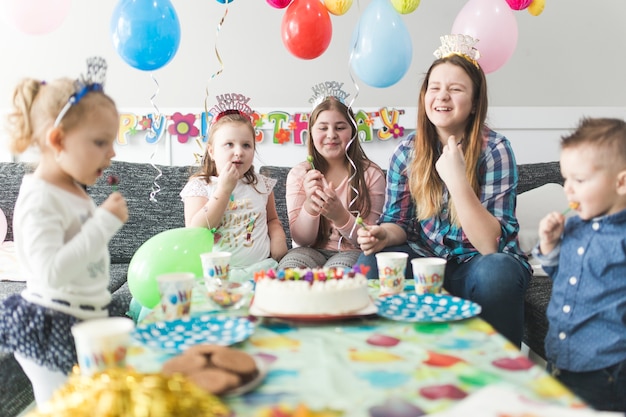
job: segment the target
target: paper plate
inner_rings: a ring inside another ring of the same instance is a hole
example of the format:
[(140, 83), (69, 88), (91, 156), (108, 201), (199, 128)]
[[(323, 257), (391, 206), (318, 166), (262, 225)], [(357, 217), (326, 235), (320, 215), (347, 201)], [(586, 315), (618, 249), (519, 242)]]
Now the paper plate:
[(420, 295), (413, 293), (403, 293), (377, 299), (375, 302), (378, 308), (378, 315), (392, 320), (416, 322), (444, 322), (460, 320), (472, 317), (478, 315), (481, 311), (480, 305), (468, 300), (453, 296), (442, 294), (430, 294)]
[(133, 333), (135, 338), (150, 347), (173, 353), (181, 353), (190, 346), (203, 343), (228, 346), (246, 339), (254, 332), (254, 324), (245, 317), (236, 317), (217, 315), (202, 315), (200, 316), (187, 318), (171, 321), (161, 321), (137, 326)]

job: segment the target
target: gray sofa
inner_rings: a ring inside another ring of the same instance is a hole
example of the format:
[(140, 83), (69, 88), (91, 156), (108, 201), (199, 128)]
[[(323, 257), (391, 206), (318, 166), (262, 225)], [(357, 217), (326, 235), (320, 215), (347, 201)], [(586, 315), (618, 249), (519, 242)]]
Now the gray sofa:
[[(183, 205), (178, 195), (191, 173), (191, 167), (158, 166), (154, 167), (150, 164), (114, 161), (107, 173), (117, 175), (120, 180), (119, 189), (127, 199), (130, 216), (129, 220), (109, 244), (111, 259), (111, 278), (109, 287), (113, 295), (112, 312), (116, 315), (126, 315), (131, 297), (126, 278), (126, 274), (130, 260), (137, 249), (149, 238), (162, 231), (184, 226)], [(15, 416), (34, 400), (30, 384), (12, 355), (0, 354), (0, 416)], [(547, 277), (533, 277), (526, 298), (526, 313), (525, 343), (535, 352), (544, 357), (543, 341), (547, 327), (545, 312), (551, 291), (551, 283)], [(13, 215), (12, 211), (23, 175), (30, 168), (24, 163), (0, 163), (0, 206), (6, 215), (9, 224), (7, 240), (12, 240), (11, 224)], [(562, 183), (558, 162), (519, 165), (520, 178), (518, 192), (522, 193), (550, 182)], [(286, 178), (289, 167), (260, 167), (260, 173), (278, 180), (275, 192), (277, 210), (286, 232), (289, 246), (291, 241), (288, 227), (286, 205), (284, 196)], [(95, 186), (89, 187), (88, 191), (98, 204), (111, 193), (111, 188), (103, 177)], [(19, 282), (0, 282), (0, 299), (20, 291), (26, 284)], [(150, 200), (150, 193), (156, 190), (155, 181), (159, 191), (155, 194), (156, 202)]]

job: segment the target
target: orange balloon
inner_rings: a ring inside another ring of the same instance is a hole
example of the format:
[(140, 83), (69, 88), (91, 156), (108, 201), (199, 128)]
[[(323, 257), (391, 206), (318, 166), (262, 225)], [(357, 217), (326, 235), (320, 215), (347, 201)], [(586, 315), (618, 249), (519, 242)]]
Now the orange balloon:
[(283, 42), (287, 49), (295, 56), (302, 59), (315, 59), (327, 50), (332, 36), (332, 25), (330, 17), (326, 8), (319, 0), (294, 0), (288, 7), (283, 18), (281, 28), (281, 33)]

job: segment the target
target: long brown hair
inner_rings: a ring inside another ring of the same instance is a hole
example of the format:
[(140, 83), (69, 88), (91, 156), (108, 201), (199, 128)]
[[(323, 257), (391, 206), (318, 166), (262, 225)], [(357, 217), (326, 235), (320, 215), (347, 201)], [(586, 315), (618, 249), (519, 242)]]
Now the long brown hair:
[[(465, 129), (462, 147), (466, 164), (466, 175), (469, 182), (476, 195), (480, 196), (479, 174), (477, 167), (483, 147), (483, 137), (488, 106), (486, 79), (483, 71), (465, 58), (458, 55), (451, 55), (446, 57), (435, 60), (427, 72), (421, 87), (419, 96), (417, 124), (414, 143), (413, 156), (408, 168), (409, 187), (416, 206), (416, 216), (418, 220), (424, 220), (434, 216), (441, 211), (443, 202), (442, 198), (443, 194), (444, 184), (437, 172), (435, 166), (440, 154), (439, 150), (441, 143), (436, 128), (427, 116), (425, 106), (425, 98), (431, 74), (434, 68), (447, 62), (463, 69), (468, 75), (472, 82), (473, 95), (472, 100), (472, 111), (469, 115)], [(453, 223), (458, 225), (458, 219), (453, 202), (450, 198), (448, 205), (450, 216)]]
[[(248, 127), (256, 150), (255, 131), (250, 119), (245, 113), (227, 111), (220, 115), (211, 125), (208, 136), (205, 152), (202, 158), (200, 166), (197, 172), (192, 175), (192, 177), (201, 177), (207, 184), (211, 184), (211, 176), (218, 176), (217, 170), (215, 162), (211, 157), (209, 153), (209, 148), (213, 146), (215, 134), (224, 124), (243, 124)], [(258, 180), (255, 174), (253, 165), (244, 173), (245, 182), (253, 185), (257, 184)]]
[[(354, 207), (348, 207), (348, 211), (357, 211), (360, 216), (364, 218), (368, 216), (371, 210), (371, 204), (369, 191), (365, 178), (365, 171), (372, 166), (382, 171), (380, 167), (368, 158), (362, 148), (357, 135), (357, 127), (354, 114), (350, 108), (334, 97), (330, 96), (316, 106), (310, 115), (308, 124), (309, 138), (307, 145), (308, 151), (313, 158), (314, 165), (324, 176), (328, 171), (329, 165), (325, 158), (316, 150), (312, 138), (312, 129), (319, 115), (324, 111), (335, 110), (341, 113), (349, 123), (351, 127), (351, 135), (352, 139), (346, 152), (345, 164), (348, 169), (350, 179), (347, 206), (354, 200)], [(324, 247), (330, 236), (330, 222), (321, 215), (317, 237), (313, 247)], [(354, 162), (356, 169), (350, 163), (348, 158)]]

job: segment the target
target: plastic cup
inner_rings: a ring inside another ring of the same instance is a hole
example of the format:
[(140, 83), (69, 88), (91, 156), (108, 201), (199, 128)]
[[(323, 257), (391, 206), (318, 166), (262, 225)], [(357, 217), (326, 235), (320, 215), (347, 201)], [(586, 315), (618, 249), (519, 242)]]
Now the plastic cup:
[(131, 340), (131, 333), (134, 328), (134, 323), (131, 319), (120, 317), (107, 317), (109, 318), (87, 320), (74, 325), (71, 329), (75, 342), (81, 374), (88, 376), (111, 367), (125, 367), (127, 350)]
[(413, 258), (411, 262), (414, 278), (416, 294), (437, 294), (441, 292), (444, 280), (445, 270), (447, 262), (445, 259), (436, 257)]
[(161, 305), (162, 318), (167, 321), (189, 316), (191, 308), (192, 296), (193, 289), (196, 285), (194, 273), (177, 272), (160, 275), (156, 278), (161, 296), (160, 307)]
[(229, 278), (231, 252), (210, 252), (200, 254), (204, 278), (217, 278), (223, 281), (227, 281)]
[(405, 273), (408, 254), (403, 252), (381, 252), (374, 255), (376, 256), (380, 286), (380, 295), (383, 296), (401, 293), (404, 289)]

